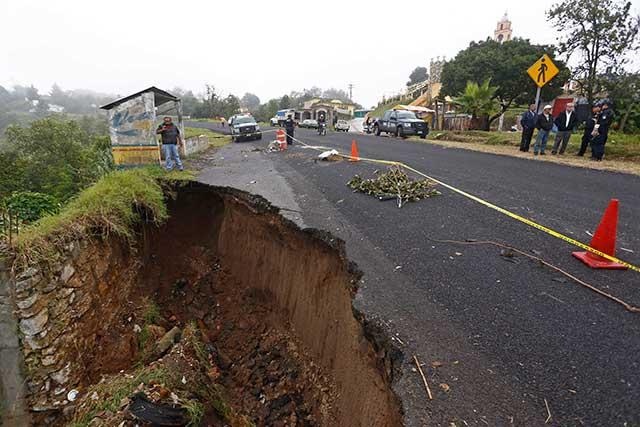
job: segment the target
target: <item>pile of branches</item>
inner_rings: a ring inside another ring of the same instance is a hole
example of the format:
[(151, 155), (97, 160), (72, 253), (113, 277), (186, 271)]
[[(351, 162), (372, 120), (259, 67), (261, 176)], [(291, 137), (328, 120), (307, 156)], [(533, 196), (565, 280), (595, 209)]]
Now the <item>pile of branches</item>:
[(405, 203), (411, 201), (417, 201), (437, 195), (442, 194), (435, 189), (435, 183), (427, 179), (417, 180), (413, 180), (402, 170), (400, 166), (392, 166), (385, 172), (380, 173), (376, 170), (377, 177), (370, 179), (364, 179), (357, 174), (346, 184), (356, 192), (360, 192), (371, 195), (381, 200), (389, 200), (396, 199), (399, 209)]

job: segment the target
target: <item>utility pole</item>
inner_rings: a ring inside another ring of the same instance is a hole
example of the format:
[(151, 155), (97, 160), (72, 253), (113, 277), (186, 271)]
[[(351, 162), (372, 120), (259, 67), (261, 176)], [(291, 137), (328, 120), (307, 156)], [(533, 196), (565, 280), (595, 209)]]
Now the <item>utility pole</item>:
[(351, 83), (349, 84), (348, 85), (349, 93), (349, 97), (350, 101), (353, 101), (352, 94), (352, 90), (354, 86), (355, 85)]

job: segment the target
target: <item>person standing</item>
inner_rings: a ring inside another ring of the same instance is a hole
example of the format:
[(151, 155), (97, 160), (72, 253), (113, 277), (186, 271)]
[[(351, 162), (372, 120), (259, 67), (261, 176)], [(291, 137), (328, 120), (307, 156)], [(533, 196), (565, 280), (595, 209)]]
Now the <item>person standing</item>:
[(292, 115), (288, 115), (287, 118), (284, 123), (286, 133), (287, 145), (292, 145), (293, 143), (294, 131), (295, 126), (295, 122), (293, 119)]
[(538, 155), (539, 152), (541, 155), (545, 155), (545, 151), (548, 138), (550, 132), (553, 126), (553, 118), (551, 115), (552, 105), (545, 105), (542, 113), (538, 115), (536, 123), (536, 127), (538, 131), (536, 139), (534, 146), (534, 155)]
[(600, 111), (600, 105), (594, 104), (592, 108), (592, 112), (590, 117), (585, 121), (585, 127), (584, 132), (582, 137), (581, 146), (576, 156), (583, 156), (585, 153), (593, 137), (592, 133), (593, 133)]
[(165, 158), (165, 168), (169, 171), (173, 169), (174, 165), (174, 161), (180, 171), (184, 170), (179, 154), (178, 145), (183, 145), (183, 141), (181, 137), (178, 127), (173, 124), (171, 117), (165, 116), (163, 119), (163, 123), (157, 128), (156, 133), (161, 135), (162, 147)]
[(555, 140), (552, 152), (553, 155), (558, 154), (563, 155), (566, 149), (571, 136), (577, 124), (577, 118), (574, 109), (574, 103), (568, 103), (564, 111), (555, 118), (554, 123), (556, 125), (557, 129)]
[(536, 127), (537, 121), (536, 104), (530, 104), (528, 110), (522, 114), (520, 122), (522, 126), (522, 136), (520, 146), (520, 151), (527, 152), (529, 151), (531, 141), (535, 127)]
[(612, 123), (614, 118), (614, 114), (612, 109), (610, 109), (610, 105), (608, 101), (603, 101), (601, 104), (601, 111), (592, 133), (593, 137), (591, 144), (592, 144), (592, 160), (598, 161), (602, 161), (605, 151), (605, 145), (607, 141), (609, 128)]

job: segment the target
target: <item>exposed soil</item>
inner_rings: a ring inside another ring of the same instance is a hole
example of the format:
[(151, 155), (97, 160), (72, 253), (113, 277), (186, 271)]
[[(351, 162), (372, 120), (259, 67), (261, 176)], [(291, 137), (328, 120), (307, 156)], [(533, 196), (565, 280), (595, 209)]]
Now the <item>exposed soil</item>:
[[(88, 249), (86, 262), (107, 270), (113, 282), (97, 280), (102, 296), (90, 321), (78, 324), (86, 340), (78, 340), (78, 352), (84, 371), (78, 386), (80, 397), (64, 417), (80, 424), (92, 421), (98, 425), (135, 425), (129, 408), (133, 391), (143, 393), (154, 402), (179, 407), (195, 401), (204, 407), (200, 425), (319, 426), (401, 426), (401, 409), (390, 387), (398, 355), (379, 328), (367, 324), (351, 304), (359, 274), (346, 259), (341, 242), (322, 232), (301, 230), (283, 218), (265, 200), (242, 193), (193, 183), (178, 190), (176, 199), (169, 201), (170, 220), (160, 228), (144, 226), (137, 251), (129, 253), (118, 241)], [(182, 339), (159, 351), (167, 332), (176, 326), (182, 333)], [(123, 400), (109, 406), (101, 403), (115, 397), (125, 381), (134, 382)]]

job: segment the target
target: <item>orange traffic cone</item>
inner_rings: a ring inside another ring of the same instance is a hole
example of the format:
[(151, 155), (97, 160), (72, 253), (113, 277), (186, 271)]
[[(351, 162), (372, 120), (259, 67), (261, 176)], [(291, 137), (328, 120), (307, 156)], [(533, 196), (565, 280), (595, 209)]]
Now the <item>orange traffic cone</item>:
[(357, 145), (355, 140), (356, 139), (352, 140), (351, 150), (351, 154), (349, 160), (349, 161), (356, 162), (360, 160)]
[[(615, 256), (615, 246), (617, 229), (618, 213), (618, 209), (619, 201), (616, 199), (612, 199), (607, 207), (592, 239), (590, 246), (595, 249), (608, 255)], [(579, 259), (592, 268), (607, 269), (627, 269), (627, 266), (606, 259), (590, 252), (573, 252), (572, 255)]]

